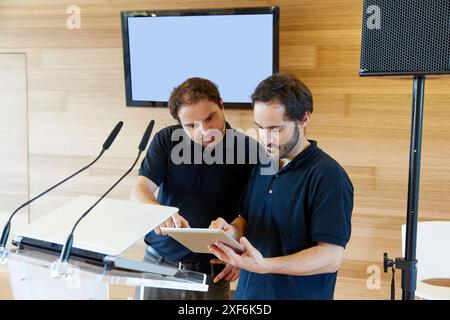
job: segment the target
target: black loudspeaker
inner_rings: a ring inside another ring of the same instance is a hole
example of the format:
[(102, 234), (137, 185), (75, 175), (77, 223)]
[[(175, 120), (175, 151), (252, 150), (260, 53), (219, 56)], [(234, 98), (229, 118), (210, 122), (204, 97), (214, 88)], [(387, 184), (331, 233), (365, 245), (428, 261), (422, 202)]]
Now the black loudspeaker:
[(395, 299), (394, 271), (398, 269), (402, 271), (402, 300), (414, 300), (417, 283), (417, 274), (418, 262), (416, 256), (418, 216), (419, 212), (419, 194), (421, 159), (422, 134), (424, 107), (425, 80), (427, 75), (450, 74), (450, 0), (364, 0), (360, 76), (380, 76), (413, 75), (412, 119), (408, 187), (405, 245), (405, 257), (390, 259), (386, 252), (383, 260), (384, 272), (392, 267), (393, 273), (391, 288), (391, 299)]
[(362, 35), (360, 76), (372, 75), (379, 76), (404, 75), (450, 74), (450, 0), (364, 0)]

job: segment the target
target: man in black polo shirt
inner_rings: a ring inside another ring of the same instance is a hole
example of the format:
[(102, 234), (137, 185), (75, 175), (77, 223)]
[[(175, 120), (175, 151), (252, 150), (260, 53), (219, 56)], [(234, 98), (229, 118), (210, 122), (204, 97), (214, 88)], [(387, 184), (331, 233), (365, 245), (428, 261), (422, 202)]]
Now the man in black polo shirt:
[(241, 268), (241, 272), (235, 299), (333, 299), (337, 273), (343, 258), (343, 254), (351, 233), (351, 216), (353, 205), (353, 186), (344, 169), (334, 160), (317, 146), (317, 142), (306, 139), (305, 130), (309, 123), (313, 107), (311, 93), (305, 85), (294, 77), (285, 75), (273, 75), (260, 83), (252, 96), (254, 107), (254, 120), (260, 131), (260, 141), (266, 148), (269, 156), (279, 164), (279, 170), (268, 175), (264, 171), (264, 164), (255, 166), (240, 207), (240, 216), (230, 224), (220, 218), (211, 223), (211, 228), (222, 228), (231, 234), (243, 244), (246, 250), (240, 255), (234, 252), (231, 248), (219, 243), (210, 246), (210, 250), (222, 261)]
[[(168, 103), (171, 114), (180, 124), (163, 128), (156, 134), (149, 147), (145, 158), (142, 163), (137, 181), (132, 191), (132, 199), (143, 202), (179, 207), (179, 212), (146, 236), (144, 241), (148, 244), (145, 259), (149, 261), (161, 260), (176, 265), (181, 262), (185, 269), (206, 273), (210, 291), (206, 293), (167, 289), (145, 288), (144, 299), (227, 299), (229, 294), (229, 281), (234, 281), (239, 275), (239, 269), (228, 265), (224, 267), (223, 263), (214, 265), (210, 262), (212, 255), (194, 253), (170, 237), (161, 234), (160, 227), (208, 227), (211, 220), (221, 217), (231, 222), (237, 215), (240, 197), (248, 181), (250, 173), (256, 161), (254, 155), (249, 154), (251, 144), (257, 142), (232, 129), (225, 120), (222, 101), (218, 89), (215, 84), (208, 80), (200, 78), (190, 78), (174, 89)], [(158, 199), (153, 195), (159, 186)], [(217, 278), (217, 282), (211, 281)]]

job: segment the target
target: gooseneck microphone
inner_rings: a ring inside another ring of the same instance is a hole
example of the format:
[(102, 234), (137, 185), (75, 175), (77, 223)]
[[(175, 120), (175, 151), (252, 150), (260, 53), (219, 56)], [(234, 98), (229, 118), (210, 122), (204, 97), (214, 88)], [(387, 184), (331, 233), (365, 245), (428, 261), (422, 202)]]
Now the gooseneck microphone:
[(106, 150), (108, 150), (111, 145), (114, 141), (119, 133), (123, 125), (123, 121), (119, 121), (116, 125), (107, 138), (104, 143), (101, 151), (99, 155), (90, 163), (76, 172), (53, 186), (35, 197), (29, 200), (16, 209), (11, 215), (8, 220), (3, 230), (2, 235), (0, 241), (0, 249), (6, 247), (7, 241), (10, 233), (11, 225), (11, 221), (18, 211), (27, 206), (36, 200), (59, 186), (87, 169), (97, 162)]
[(60, 258), (60, 262), (68, 262), (69, 260), (73, 244), (74, 233), (76, 229), (79, 224), (89, 213), (96, 205), (100, 202), (121, 182), (134, 168), (141, 155), (141, 153), (145, 150), (150, 138), (154, 125), (154, 120), (151, 120), (142, 138), (138, 148), (139, 150), (138, 154), (131, 168), (127, 170), (125, 174), (118, 180), (85, 212), (79, 218), (74, 225), (65, 243), (61, 252)]

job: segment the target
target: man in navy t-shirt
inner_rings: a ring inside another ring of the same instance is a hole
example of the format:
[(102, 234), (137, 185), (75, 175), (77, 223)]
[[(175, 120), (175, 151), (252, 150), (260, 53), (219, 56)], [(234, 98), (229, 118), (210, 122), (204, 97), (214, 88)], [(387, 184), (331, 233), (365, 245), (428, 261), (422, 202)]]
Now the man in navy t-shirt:
[[(145, 240), (147, 244), (145, 260), (149, 262), (165, 262), (184, 269), (207, 274), (208, 292), (201, 292), (169, 289), (145, 288), (144, 299), (148, 300), (165, 299), (227, 299), (229, 292), (229, 282), (235, 280), (239, 274), (239, 270), (229, 265), (217, 264), (211, 265), (212, 254), (201, 254), (192, 252), (174, 239), (161, 233), (160, 227), (186, 227), (207, 228), (212, 220), (221, 217), (231, 222), (236, 218), (242, 193), (246, 186), (252, 169), (257, 160), (257, 154), (250, 154), (251, 146), (256, 145), (256, 141), (232, 128), (225, 120), (223, 105), (217, 86), (209, 80), (200, 78), (190, 78), (175, 88), (171, 94), (168, 105), (171, 114), (180, 124), (164, 128), (155, 135), (140, 168), (137, 180), (132, 192), (132, 199), (146, 203), (167, 205), (177, 207), (179, 212), (164, 222), (157, 228), (146, 235)], [(159, 187), (158, 198), (153, 194)]]
[(309, 123), (313, 109), (312, 97), (308, 88), (296, 78), (286, 75), (273, 75), (261, 82), (252, 96), (254, 107), (254, 120), (259, 129), (259, 139), (266, 149), (268, 154), (275, 164), (275, 170), (270, 171), (267, 165), (259, 164), (253, 169), (251, 177), (242, 198), (238, 217), (230, 224), (221, 218), (214, 220), (209, 227), (223, 229), (241, 242), (246, 251), (240, 255), (225, 245), (218, 243), (210, 246), (210, 251), (222, 261), (241, 268), (241, 272), (235, 299), (333, 299), (337, 273), (342, 261), (345, 247), (351, 236), (351, 215), (353, 207), (353, 186), (344, 169), (333, 159), (318, 147), (317, 142), (306, 139), (305, 130)]

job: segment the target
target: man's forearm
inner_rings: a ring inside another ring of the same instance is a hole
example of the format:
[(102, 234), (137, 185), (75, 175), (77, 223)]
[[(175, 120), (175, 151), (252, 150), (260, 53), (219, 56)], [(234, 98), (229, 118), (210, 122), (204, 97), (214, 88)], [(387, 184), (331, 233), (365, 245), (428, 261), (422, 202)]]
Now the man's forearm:
[(147, 188), (140, 185), (133, 188), (131, 195), (131, 200), (146, 203), (159, 205), (160, 204), (156, 198), (153, 192)]
[(285, 256), (270, 258), (266, 258), (264, 264), (266, 269), (264, 273), (268, 273), (294, 275), (303, 276), (337, 272), (341, 263), (344, 249), (340, 246), (328, 244), (319, 245), (303, 250), (297, 253)]

